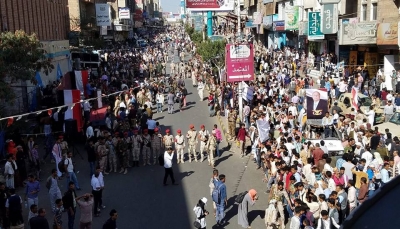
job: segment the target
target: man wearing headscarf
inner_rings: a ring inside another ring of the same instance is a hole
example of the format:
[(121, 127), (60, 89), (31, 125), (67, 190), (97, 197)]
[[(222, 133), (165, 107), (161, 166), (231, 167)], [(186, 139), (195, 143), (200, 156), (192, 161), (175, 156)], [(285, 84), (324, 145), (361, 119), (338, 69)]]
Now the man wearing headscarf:
[(248, 215), (247, 217), (248, 211), (248, 205), (250, 204), (251, 206), (255, 204), (255, 203), (258, 198), (256, 190), (252, 189), (245, 195), (245, 196), (242, 202), (238, 206), (238, 224), (242, 226), (244, 228), (251, 228), (248, 221)]

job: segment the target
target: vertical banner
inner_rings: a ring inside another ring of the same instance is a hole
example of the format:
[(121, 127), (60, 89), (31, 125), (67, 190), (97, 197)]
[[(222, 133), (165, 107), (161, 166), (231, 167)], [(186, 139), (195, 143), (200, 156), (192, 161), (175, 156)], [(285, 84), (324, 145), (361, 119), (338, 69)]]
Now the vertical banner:
[(307, 119), (310, 120), (314, 119), (320, 120), (324, 117), (326, 112), (328, 112), (328, 93), (326, 90), (318, 89), (306, 89), (306, 95)]
[(285, 30), (298, 30), (299, 28), (299, 7), (297, 6), (292, 6), (289, 4), (285, 6)]
[(111, 14), (110, 5), (106, 4), (95, 4), (96, 14), (96, 18), (97, 26), (111, 26)]
[(321, 13), (322, 11), (321, 18), (321, 32), (324, 34), (333, 34), (337, 33), (338, 29), (338, 5), (336, 4), (325, 4), (321, 6), (322, 8)]
[(351, 75), (356, 68), (357, 68), (357, 64), (358, 52), (356, 51), (350, 51), (349, 60), (349, 71)]
[(376, 74), (378, 69), (378, 53), (374, 53), (366, 52), (364, 56), (364, 66), (368, 71), (370, 78), (372, 78), (377, 75)]
[(324, 39), (324, 35), (321, 31), (321, 12), (309, 12), (308, 14), (309, 18), (308, 25), (308, 39), (314, 40), (317, 39)]

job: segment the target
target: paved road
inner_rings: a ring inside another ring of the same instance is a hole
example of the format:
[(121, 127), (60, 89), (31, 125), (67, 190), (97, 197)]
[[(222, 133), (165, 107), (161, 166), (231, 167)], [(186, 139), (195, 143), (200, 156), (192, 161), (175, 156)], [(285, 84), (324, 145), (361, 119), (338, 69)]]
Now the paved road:
[[(103, 198), (106, 207), (98, 218), (93, 218), (93, 229), (99, 229), (107, 219), (110, 209), (115, 208), (119, 212), (118, 225), (119, 229), (141, 228), (145, 229), (162, 228), (191, 228), (195, 217), (192, 209), (200, 198), (204, 196), (209, 199), (206, 209), (212, 212), (212, 202), (208, 185), (212, 173), (212, 169), (205, 160), (203, 163), (196, 162), (174, 165), (173, 167), (178, 186), (163, 186), (162, 181), (164, 173), (164, 168), (157, 165), (129, 169), (128, 175), (114, 174), (105, 176), (105, 187)], [(232, 205), (234, 196), (243, 191), (255, 188), (259, 193), (260, 199), (254, 206), (249, 207), (250, 213), (249, 218), (252, 222), (252, 228), (264, 228), (264, 211), (267, 206), (267, 198), (263, 192), (265, 185), (261, 181), (262, 175), (260, 170), (255, 170), (256, 166), (249, 157), (240, 158), (234, 145), (230, 150), (225, 140), (221, 144), (223, 153), (216, 163), (219, 171), (227, 176), (226, 182), (229, 201), (230, 205), (225, 213), (229, 223), (225, 228), (241, 228), (237, 223), (237, 205)], [(169, 128), (175, 136), (177, 129), (182, 129), (183, 133), (186, 133), (190, 124), (195, 124), (197, 131), (202, 123), (208, 130), (212, 130), (212, 125), (218, 123), (217, 118), (210, 118), (208, 114), (207, 101), (200, 102), (196, 89), (191, 86), (190, 78), (186, 83), (189, 94), (187, 98), (188, 106), (184, 111), (173, 114), (168, 114), (165, 106), (163, 113), (155, 114), (155, 119), (160, 122), (163, 130)], [(78, 195), (91, 191), (89, 173), (89, 166), (86, 160), (86, 155), (82, 147), (78, 146), (79, 152), (85, 156), (83, 161), (79, 156), (75, 157), (76, 169), (80, 171), (77, 177), (83, 190), (77, 191)], [(45, 207), (48, 213), (47, 217), (51, 223), (50, 205), (44, 180), (42, 183), (42, 190), (39, 196), (40, 207)], [(55, 165), (46, 163), (42, 178), (47, 176)], [(207, 217), (207, 228), (214, 228), (215, 220), (211, 215)], [(66, 180), (61, 180), (62, 192), (66, 192)], [(77, 229), (80, 213), (78, 209), (75, 227)], [(67, 224), (67, 216), (65, 213), (63, 220), (65, 229)], [(24, 216), (28, 216), (28, 211), (24, 209)], [(169, 70), (169, 65), (167, 65), (167, 73)]]

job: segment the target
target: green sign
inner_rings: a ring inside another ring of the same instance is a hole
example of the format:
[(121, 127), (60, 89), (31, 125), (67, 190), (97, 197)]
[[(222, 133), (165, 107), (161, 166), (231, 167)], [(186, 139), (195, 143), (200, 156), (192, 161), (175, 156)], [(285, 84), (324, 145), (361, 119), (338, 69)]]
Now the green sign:
[(298, 30), (299, 28), (299, 7), (297, 6), (285, 6), (285, 30)]
[(308, 39), (313, 40), (320, 39), (324, 39), (324, 35), (321, 31), (321, 13), (319, 12), (309, 12), (308, 15)]

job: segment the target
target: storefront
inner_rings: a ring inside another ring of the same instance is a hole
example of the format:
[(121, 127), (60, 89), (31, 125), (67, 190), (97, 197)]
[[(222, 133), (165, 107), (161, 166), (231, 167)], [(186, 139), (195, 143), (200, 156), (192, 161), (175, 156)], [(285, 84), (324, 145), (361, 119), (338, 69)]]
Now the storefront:
[(377, 70), (378, 64), (377, 36), (377, 23), (373, 22), (364, 22), (350, 23), (349, 21), (345, 21), (340, 23), (339, 36), (339, 60), (342, 66), (347, 66), (352, 73), (358, 66), (365, 66), (368, 70), (371, 75), (375, 75)]

